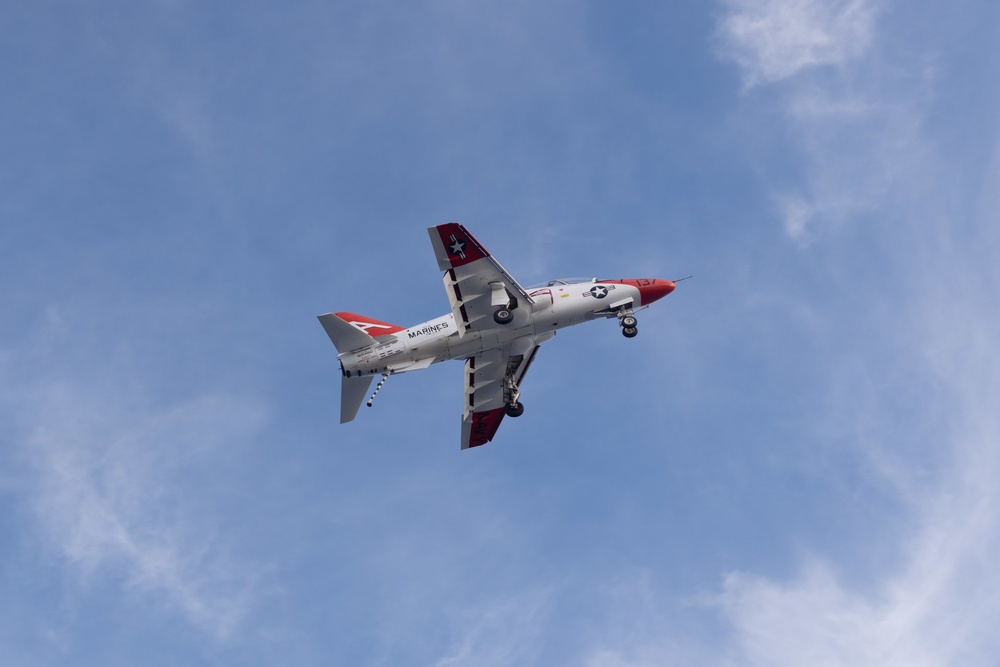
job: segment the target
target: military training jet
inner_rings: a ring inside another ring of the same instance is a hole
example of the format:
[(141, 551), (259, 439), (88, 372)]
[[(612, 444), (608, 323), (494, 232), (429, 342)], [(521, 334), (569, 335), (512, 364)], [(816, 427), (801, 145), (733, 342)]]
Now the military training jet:
[(317, 316), (338, 352), (342, 372), (341, 423), (354, 420), (376, 374), (383, 376), (368, 401), (369, 407), (389, 375), (423, 369), (444, 360), (465, 360), (461, 449), (483, 445), (493, 439), (504, 416), (519, 417), (523, 412), (519, 387), (541, 344), (553, 338), (559, 329), (600, 318), (617, 318), (625, 338), (637, 336), (636, 312), (674, 291), (677, 281), (650, 278), (605, 280), (589, 279), (553, 280), (542, 286), (523, 288), (460, 223), (448, 223), (428, 229), (452, 312), (407, 329), (346, 311)]

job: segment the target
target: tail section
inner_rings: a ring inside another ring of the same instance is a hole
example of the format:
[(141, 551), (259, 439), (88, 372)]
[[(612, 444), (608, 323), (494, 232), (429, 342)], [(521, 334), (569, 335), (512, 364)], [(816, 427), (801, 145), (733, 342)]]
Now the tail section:
[(339, 353), (347, 352), (364, 348), (381, 341), (383, 337), (404, 330), (404, 328), (348, 312), (340, 312), (321, 315), (317, 317)]
[(361, 331), (363, 331), (373, 337), (377, 338), (383, 335), (391, 335), (405, 330), (405, 328), (361, 315), (348, 312), (338, 312), (335, 315)]
[[(395, 333), (406, 330), (401, 327), (348, 312), (321, 314), (318, 319), (340, 355), (370, 347), (391, 338)], [(341, 423), (352, 421), (356, 416), (361, 405), (364, 401), (373, 379), (372, 375), (348, 377), (346, 374), (342, 379), (341, 414)]]

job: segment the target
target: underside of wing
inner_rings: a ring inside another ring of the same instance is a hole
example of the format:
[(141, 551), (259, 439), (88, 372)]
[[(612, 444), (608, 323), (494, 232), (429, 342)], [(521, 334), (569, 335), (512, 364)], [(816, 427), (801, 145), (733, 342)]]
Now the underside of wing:
[(534, 358), (539, 346), (533, 344), (521, 346), (525, 353), (518, 352), (516, 345), (506, 349), (492, 349), (467, 359), (465, 365), (465, 408), (463, 414), (461, 448), (466, 449), (483, 445), (493, 439), (506, 413), (507, 406), (516, 401), (520, 383)]
[[(501, 326), (520, 326), (528, 321), (530, 306), (534, 301), (517, 282), (463, 226), (457, 223), (450, 223), (427, 229), (439, 267), (444, 273), (444, 285), (461, 337), (471, 331), (480, 331)], [(506, 323), (494, 318), (500, 309), (506, 309), (513, 318)]]

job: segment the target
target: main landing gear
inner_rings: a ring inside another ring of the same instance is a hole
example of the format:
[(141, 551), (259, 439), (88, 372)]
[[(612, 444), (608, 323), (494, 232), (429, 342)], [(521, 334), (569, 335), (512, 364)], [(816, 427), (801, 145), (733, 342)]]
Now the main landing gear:
[(496, 323), (503, 325), (509, 324), (513, 319), (513, 314), (510, 308), (505, 306), (498, 309), (493, 316)]
[(638, 332), (637, 327), (637, 320), (630, 309), (624, 308), (618, 312), (619, 323), (622, 328), (622, 334), (627, 338), (632, 338), (636, 336)]
[[(502, 325), (508, 325), (513, 321), (514, 317), (513, 312), (519, 305), (516, 297), (500, 283), (490, 283), (493, 290), (493, 297), (492, 304), (497, 307), (493, 316), (495, 323)], [(506, 296), (506, 302), (503, 301)]]
[(505, 404), (504, 409), (506, 415), (515, 418), (521, 416), (524, 411), (524, 406), (519, 401), (520, 392), (513, 377), (507, 375), (504, 379), (504, 392)]

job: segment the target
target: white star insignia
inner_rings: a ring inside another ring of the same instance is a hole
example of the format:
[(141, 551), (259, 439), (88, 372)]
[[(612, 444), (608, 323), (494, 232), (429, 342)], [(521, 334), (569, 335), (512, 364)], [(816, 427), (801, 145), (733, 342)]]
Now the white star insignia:
[(449, 247), (453, 255), (459, 255), (463, 253), (465, 247), (465, 243), (459, 240), (455, 240), (453, 244)]

